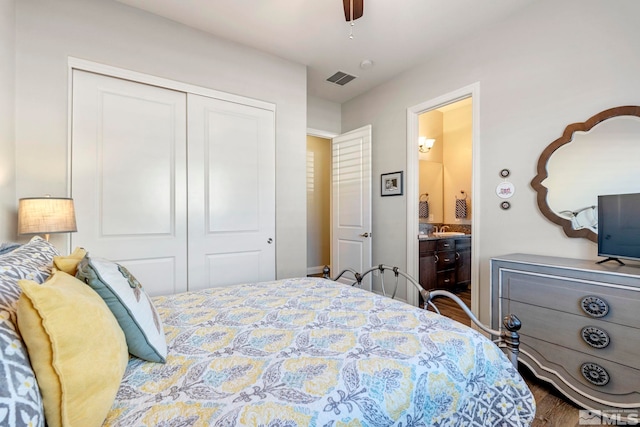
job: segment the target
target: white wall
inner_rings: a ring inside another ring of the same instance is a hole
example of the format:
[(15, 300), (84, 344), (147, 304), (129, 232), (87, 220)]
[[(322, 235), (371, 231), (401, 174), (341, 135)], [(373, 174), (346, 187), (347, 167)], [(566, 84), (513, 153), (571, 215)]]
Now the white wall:
[[(428, 62), (347, 103), (342, 106), (342, 130), (347, 131), (369, 123), (373, 124), (373, 208), (374, 228), (373, 265), (383, 262), (406, 266), (406, 202), (405, 197), (381, 198), (376, 177), (385, 172), (406, 169), (406, 109), (476, 82), (480, 83), (480, 113), (480, 150), (474, 154), (480, 157), (478, 197), (480, 201), (474, 208), (474, 215), (479, 215), (480, 233), (480, 315), (483, 320), (488, 321), (489, 293), (489, 258), (514, 251), (578, 258), (596, 259), (596, 244), (584, 239), (567, 238), (559, 227), (545, 219), (539, 211), (530, 182), (535, 175), (537, 159), (545, 147), (560, 136), (568, 124), (583, 121), (603, 110), (615, 106), (640, 104), (640, 28), (637, 24), (640, 8), (638, 0), (618, 0), (614, 3), (597, 0), (540, 0), (487, 30), (456, 43)], [(508, 211), (500, 210), (494, 187), (501, 181), (497, 173), (503, 168), (509, 168), (516, 191)], [(628, 172), (640, 179), (640, 168)]]
[[(46, 194), (63, 195), (67, 193), (68, 84), (67, 57), (75, 57), (275, 103), (276, 107), (276, 211), (277, 277), (297, 276), (306, 274), (306, 206), (305, 193), (306, 113), (306, 70), (304, 66), (210, 36), (204, 33), (113, 1), (95, 0), (21, 0), (17, 2), (16, 115), (17, 193), (19, 197)], [(53, 242), (65, 247), (63, 238)]]
[(17, 204), (15, 188), (15, 176), (14, 109), (15, 93), (14, 89), (15, 63), (15, 0), (0, 0), (0, 65), (0, 114), (0, 242), (14, 240), (17, 226), (16, 214)]
[(341, 106), (340, 104), (314, 97), (309, 96), (307, 99), (307, 124), (308, 128), (336, 134), (341, 134)]

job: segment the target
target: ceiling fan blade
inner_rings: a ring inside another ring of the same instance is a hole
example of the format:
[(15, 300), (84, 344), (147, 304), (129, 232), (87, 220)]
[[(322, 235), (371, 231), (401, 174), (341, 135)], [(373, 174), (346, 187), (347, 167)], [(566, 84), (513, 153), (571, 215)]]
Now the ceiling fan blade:
[(345, 18), (347, 22), (351, 21), (351, 4), (353, 4), (353, 21), (363, 16), (363, 0), (343, 0), (343, 3)]

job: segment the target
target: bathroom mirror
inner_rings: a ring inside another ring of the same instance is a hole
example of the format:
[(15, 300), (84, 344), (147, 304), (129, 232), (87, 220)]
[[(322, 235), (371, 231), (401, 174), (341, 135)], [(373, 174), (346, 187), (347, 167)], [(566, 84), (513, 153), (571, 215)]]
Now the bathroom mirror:
[(531, 183), (537, 194), (537, 202), (540, 210), (546, 218), (562, 227), (568, 237), (582, 237), (597, 243), (597, 195), (632, 193), (640, 193), (640, 106), (624, 106), (605, 110), (583, 122), (568, 125), (561, 137), (551, 143), (542, 153), (537, 163), (537, 174)]
[[(427, 201), (428, 205), (428, 213), (427, 217), (420, 217), (419, 222), (440, 224), (444, 222), (444, 208), (443, 185), (443, 164), (439, 162), (420, 160), (419, 177), (420, 201)], [(423, 195), (428, 194), (428, 196)]]

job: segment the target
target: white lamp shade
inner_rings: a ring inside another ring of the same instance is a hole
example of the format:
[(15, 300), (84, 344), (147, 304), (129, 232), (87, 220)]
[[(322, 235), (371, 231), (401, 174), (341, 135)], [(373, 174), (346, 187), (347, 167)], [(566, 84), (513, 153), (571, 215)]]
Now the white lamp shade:
[(18, 234), (44, 234), (73, 232), (77, 231), (75, 213), (73, 201), (71, 198), (40, 197), (42, 198), (23, 198), (19, 200), (18, 213)]

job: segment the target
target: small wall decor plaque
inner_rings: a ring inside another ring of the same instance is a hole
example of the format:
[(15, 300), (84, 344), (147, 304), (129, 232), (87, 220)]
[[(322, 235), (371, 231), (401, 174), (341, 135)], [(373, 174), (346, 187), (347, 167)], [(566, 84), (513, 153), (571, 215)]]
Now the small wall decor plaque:
[(499, 183), (496, 189), (496, 194), (501, 198), (506, 199), (512, 197), (515, 191), (515, 186), (510, 182), (506, 181)]

